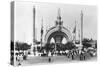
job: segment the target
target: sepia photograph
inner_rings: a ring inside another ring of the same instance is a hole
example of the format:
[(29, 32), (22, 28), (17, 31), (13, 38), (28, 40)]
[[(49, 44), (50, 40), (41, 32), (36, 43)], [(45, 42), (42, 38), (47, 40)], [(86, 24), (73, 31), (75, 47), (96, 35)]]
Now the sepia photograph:
[(76, 4), (71, 4), (55, 3), (37, 2), (13, 1), (10, 3), (11, 17), (11, 34), (10, 53), (10, 65), (17, 66), (25, 66), (42, 64), (46, 64), (63, 63), (69, 63), (76, 62), (74, 63), (81, 62), (97, 61), (97, 6)]

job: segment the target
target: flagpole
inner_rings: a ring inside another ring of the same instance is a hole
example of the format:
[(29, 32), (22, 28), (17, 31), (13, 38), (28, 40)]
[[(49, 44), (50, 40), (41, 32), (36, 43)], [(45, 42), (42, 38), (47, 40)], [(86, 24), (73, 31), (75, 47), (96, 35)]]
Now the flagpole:
[(35, 56), (35, 6), (34, 5), (32, 10), (33, 14), (33, 36), (31, 48), (31, 54), (33, 54), (33, 52)]
[(76, 41), (76, 20), (75, 22), (75, 43)]
[(42, 44), (43, 34), (43, 17), (42, 19), (41, 30), (41, 48), (42, 46), (43, 42)]

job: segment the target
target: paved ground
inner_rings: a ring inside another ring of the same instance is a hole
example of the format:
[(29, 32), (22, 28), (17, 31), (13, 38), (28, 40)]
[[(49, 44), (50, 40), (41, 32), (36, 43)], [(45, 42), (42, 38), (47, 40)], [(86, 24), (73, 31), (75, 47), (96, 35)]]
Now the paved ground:
[[(63, 63), (74, 62), (79, 62), (80, 61), (79, 56), (76, 56), (74, 60), (72, 60), (72, 59), (65, 56), (55, 56), (51, 57), (51, 62), (49, 62), (49, 57), (45, 57), (35, 56), (36, 57), (32, 56), (30, 56), (26, 59), (28, 60), (21, 61), (21, 65), (23, 66), (30, 65), (34, 65), (43, 64), (47, 63), (45, 64), (52, 63), (61, 63), (65, 62)], [(90, 55), (88, 54), (86, 54), (86, 60), (84, 61), (96, 61), (96, 57), (90, 57)]]

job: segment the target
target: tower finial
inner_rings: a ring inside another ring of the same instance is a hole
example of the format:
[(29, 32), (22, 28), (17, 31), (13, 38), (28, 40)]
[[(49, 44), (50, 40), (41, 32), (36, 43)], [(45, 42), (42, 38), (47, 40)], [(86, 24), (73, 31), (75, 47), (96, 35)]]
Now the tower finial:
[(61, 12), (59, 7), (58, 12), (56, 24), (56, 26), (62, 26), (63, 25), (63, 21), (61, 19)]
[(42, 27), (43, 25), (43, 16), (41, 20), (42, 22)]
[(81, 9), (81, 16), (83, 16), (83, 11)]
[(59, 7), (58, 12), (58, 14), (57, 19), (61, 20), (61, 15), (60, 14), (61, 12)]

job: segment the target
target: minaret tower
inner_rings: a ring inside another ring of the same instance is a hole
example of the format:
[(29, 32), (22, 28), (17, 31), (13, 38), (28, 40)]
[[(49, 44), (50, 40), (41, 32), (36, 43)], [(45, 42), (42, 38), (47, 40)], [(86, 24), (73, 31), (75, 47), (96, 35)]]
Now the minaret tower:
[(35, 42), (35, 6), (33, 6), (33, 46)]
[(33, 43), (32, 41), (31, 52), (33, 55), (33, 52), (35, 56), (35, 6), (33, 6), (33, 41), (32, 39)]
[(80, 33), (80, 46), (84, 46), (82, 45), (83, 37), (83, 11), (81, 9), (81, 22)]

